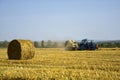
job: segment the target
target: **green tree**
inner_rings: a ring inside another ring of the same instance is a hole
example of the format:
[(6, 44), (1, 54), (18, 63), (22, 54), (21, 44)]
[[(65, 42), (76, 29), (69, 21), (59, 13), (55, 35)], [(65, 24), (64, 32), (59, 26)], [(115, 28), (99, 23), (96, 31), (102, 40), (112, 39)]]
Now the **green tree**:
[(45, 43), (43, 39), (41, 42), (41, 47), (44, 48), (45, 47)]
[(39, 48), (38, 42), (36, 41), (35, 40), (34, 45), (36, 48)]

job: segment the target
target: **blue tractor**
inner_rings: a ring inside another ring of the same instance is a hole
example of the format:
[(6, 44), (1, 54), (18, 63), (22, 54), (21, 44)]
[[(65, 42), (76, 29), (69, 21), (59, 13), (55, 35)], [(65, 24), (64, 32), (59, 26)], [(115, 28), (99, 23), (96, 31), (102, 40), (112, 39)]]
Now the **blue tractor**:
[(98, 44), (91, 40), (84, 39), (80, 42), (78, 42), (78, 46), (79, 46), (78, 50), (94, 50), (98, 49)]
[(65, 49), (68, 50), (94, 50), (98, 49), (98, 44), (93, 41), (93, 40), (84, 39), (80, 41), (67, 40), (65, 43)]

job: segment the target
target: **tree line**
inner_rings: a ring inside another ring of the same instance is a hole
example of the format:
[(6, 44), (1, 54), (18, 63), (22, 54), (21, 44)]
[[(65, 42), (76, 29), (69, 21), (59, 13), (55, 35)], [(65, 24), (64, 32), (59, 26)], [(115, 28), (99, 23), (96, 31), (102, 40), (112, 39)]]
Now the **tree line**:
[(34, 41), (34, 46), (37, 48), (60, 48), (64, 47), (64, 42), (60, 41), (53, 41), (49, 40), (47, 41), (41, 40), (43, 41)]
[[(38, 48), (60, 48), (64, 47), (64, 42), (60, 41), (53, 41), (49, 40), (47, 41), (41, 40), (43, 41), (33, 41), (35, 47)], [(0, 48), (7, 48), (10, 42), (5, 40), (6, 41), (0, 41)]]
[[(64, 46), (64, 41), (53, 41), (49, 40), (47, 41), (44, 40), (40, 41), (33, 41), (35, 47), (38, 48), (63, 48)], [(119, 42), (113, 41), (115, 42), (97, 42), (99, 47), (102, 48), (117, 48), (115, 47), (120, 48), (120, 40)], [(9, 41), (5, 41), (7, 40), (3, 41), (0, 41), (0, 48), (7, 48), (9, 44)]]
[(5, 41), (7, 40), (3, 41), (0, 41), (0, 48), (7, 48), (9, 43), (9, 41)]
[(102, 42), (98, 43), (99, 47), (104, 48), (120, 48), (120, 42)]

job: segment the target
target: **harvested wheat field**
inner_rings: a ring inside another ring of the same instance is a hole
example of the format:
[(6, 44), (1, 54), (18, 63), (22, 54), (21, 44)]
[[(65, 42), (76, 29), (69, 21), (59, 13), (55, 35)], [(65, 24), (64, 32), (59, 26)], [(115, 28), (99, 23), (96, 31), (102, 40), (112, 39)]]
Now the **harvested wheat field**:
[(33, 59), (27, 60), (11, 60), (7, 59), (7, 49), (0, 49), (0, 80), (120, 80), (120, 49), (102, 49), (94, 51), (65, 51), (64, 49), (52, 48), (38, 48), (40, 49), (36, 49), (36, 54)]

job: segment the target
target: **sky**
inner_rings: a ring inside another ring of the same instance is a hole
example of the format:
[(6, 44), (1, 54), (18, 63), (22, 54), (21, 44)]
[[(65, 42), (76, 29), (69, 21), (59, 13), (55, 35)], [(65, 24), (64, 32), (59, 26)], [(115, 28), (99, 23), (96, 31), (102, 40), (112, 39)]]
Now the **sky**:
[(120, 40), (120, 0), (0, 0), (0, 41), (3, 40), (7, 40), (9, 41), (15, 39), (29, 39), (34, 41), (47, 40), (68, 40), (66, 39), (80, 40), (86, 38), (94, 40)]

